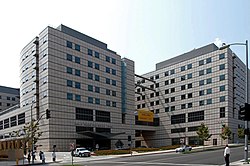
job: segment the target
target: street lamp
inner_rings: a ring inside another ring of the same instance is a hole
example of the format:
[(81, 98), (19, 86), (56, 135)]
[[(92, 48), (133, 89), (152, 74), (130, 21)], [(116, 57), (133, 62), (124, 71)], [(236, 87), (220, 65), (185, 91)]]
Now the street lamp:
[[(248, 89), (249, 91), (248, 84), (249, 80), (248, 75), (248, 41), (247, 39), (245, 43), (234, 43), (226, 45), (225, 42), (223, 46), (219, 48), (219, 50), (226, 49), (224, 48), (228, 48), (232, 45), (242, 45), (246, 46), (246, 88), (245, 103), (248, 103)], [(245, 146), (244, 150), (245, 150), (244, 156), (245, 162), (249, 163), (248, 162), (248, 136), (246, 132), (245, 137)], [(245, 120), (245, 128), (247, 131), (248, 127), (248, 122), (249, 121)], [(247, 110), (245, 111), (250, 111), (248, 110)]]

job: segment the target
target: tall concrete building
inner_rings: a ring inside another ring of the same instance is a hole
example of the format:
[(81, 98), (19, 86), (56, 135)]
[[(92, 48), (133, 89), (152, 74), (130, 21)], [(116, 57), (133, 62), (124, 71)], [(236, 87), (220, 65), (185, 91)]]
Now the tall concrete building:
[[(20, 91), (20, 107), (7, 112), (0, 116), (0, 122), (4, 123), (0, 129), (4, 139), (7, 134), (13, 131), (22, 129), (24, 123), (31, 122), (31, 118), (39, 120), (40, 129), (43, 133), (37, 144), (42, 145), (41, 149), (46, 150), (52, 150), (55, 144), (58, 150), (63, 151), (68, 151), (71, 144), (73, 143), (78, 146), (91, 147), (95, 147), (95, 144), (99, 144), (99, 147), (105, 149), (114, 148), (118, 145), (122, 144), (127, 147), (127, 135), (131, 133), (131, 125), (134, 121), (134, 62), (126, 58), (123, 58), (115, 52), (108, 49), (106, 44), (61, 24), (58, 28), (46, 27), (42, 32), (23, 48), (20, 57), (20, 76), (21, 80)], [(11, 117), (15, 117), (16, 121), (15, 125), (10, 125), (6, 123), (12, 123)], [(46, 112), (50, 112), (50, 118), (46, 116)]]
[(223, 126), (228, 126), (232, 132), (232, 139), (228, 142), (238, 142), (243, 140), (238, 138), (238, 128), (244, 128), (244, 121), (239, 119), (239, 107), (245, 103), (246, 83), (246, 72), (244, 63), (228, 48), (220, 51), (217, 46), (212, 44), (196, 49), (173, 58), (156, 64), (156, 70), (145, 74), (136, 78), (136, 94), (135, 98), (136, 104), (136, 109), (146, 108), (155, 113), (155, 118), (158, 118), (159, 126), (155, 128), (147, 129), (145, 126), (135, 132), (141, 134), (136, 138), (137, 144), (143, 144), (149, 146), (158, 146), (172, 145), (184, 143), (189, 144), (200, 144), (196, 133), (197, 127), (203, 123), (208, 127), (209, 131), (212, 135), (209, 141), (205, 141), (204, 144), (216, 145), (225, 144), (228, 140), (222, 140), (220, 136)]
[(4, 110), (13, 106), (17, 104), (19, 104), (19, 95), (20, 97), (19, 93), (19, 89), (15, 88), (6, 87), (4, 86), (0, 86), (0, 113)]

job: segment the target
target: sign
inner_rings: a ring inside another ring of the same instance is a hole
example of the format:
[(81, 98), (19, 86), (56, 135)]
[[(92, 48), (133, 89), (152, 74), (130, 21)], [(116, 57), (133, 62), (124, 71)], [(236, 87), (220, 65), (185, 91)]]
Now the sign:
[(138, 120), (141, 121), (149, 122), (153, 122), (154, 118), (154, 113), (150, 111), (147, 109), (139, 109), (138, 112)]

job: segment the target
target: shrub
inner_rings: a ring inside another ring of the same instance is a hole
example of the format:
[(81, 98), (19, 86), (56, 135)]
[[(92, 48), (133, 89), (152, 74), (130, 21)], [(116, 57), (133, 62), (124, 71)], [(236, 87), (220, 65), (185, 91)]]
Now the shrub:
[(130, 150), (97, 150), (99, 151), (95, 151), (95, 153), (97, 156), (100, 155), (114, 155), (125, 154), (129, 154), (130, 152)]

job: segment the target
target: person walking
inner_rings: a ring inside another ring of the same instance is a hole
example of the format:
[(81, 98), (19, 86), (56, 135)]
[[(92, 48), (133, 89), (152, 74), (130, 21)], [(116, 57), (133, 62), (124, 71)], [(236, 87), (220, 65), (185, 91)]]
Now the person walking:
[(41, 155), (42, 163), (45, 164), (45, 156), (44, 152), (41, 152)]
[(31, 156), (31, 151), (29, 149), (28, 154), (28, 158), (27, 156), (28, 162), (28, 164), (30, 164)]
[(226, 164), (226, 166), (229, 166), (229, 161), (230, 153), (230, 149), (227, 144), (224, 150), (224, 156)]
[(52, 157), (54, 163), (56, 160), (56, 155), (55, 151), (52, 152)]

